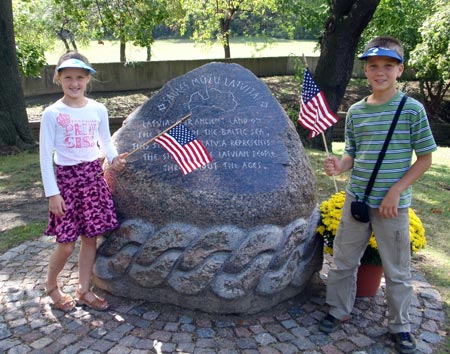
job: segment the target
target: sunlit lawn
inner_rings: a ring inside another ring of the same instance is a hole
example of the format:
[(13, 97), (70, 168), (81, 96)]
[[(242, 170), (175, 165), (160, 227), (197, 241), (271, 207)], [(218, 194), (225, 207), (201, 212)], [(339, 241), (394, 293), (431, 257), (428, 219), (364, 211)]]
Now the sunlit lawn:
[[(259, 57), (296, 56), (315, 56), (320, 54), (315, 50), (317, 45), (317, 41), (306, 41), (277, 39), (275, 43), (265, 43), (260, 40), (254, 40), (232, 39), (230, 46), (232, 58)], [(197, 44), (191, 40), (156, 40), (152, 47), (151, 61), (174, 60), (203, 59), (209, 59), (224, 58), (224, 52), (223, 47), (219, 44), (207, 45)], [(102, 62), (119, 62), (120, 56), (119, 45), (119, 41), (105, 41), (103, 45), (95, 41), (90, 42), (89, 46), (79, 46), (79, 51), (88, 57), (91, 63)], [(130, 43), (127, 43), (126, 50), (127, 61), (146, 61), (146, 49), (134, 46)], [(56, 64), (58, 59), (65, 51), (63, 44), (58, 42), (57, 46), (51, 51), (46, 53), (46, 57), (48, 64)]]

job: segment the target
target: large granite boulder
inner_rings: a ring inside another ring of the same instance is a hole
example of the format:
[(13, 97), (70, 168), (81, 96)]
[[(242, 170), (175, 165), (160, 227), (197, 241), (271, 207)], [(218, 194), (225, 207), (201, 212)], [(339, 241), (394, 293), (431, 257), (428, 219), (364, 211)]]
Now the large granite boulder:
[(292, 123), (264, 83), (247, 70), (236, 64), (210, 63), (168, 82), (159, 92), (127, 118), (123, 126), (113, 137), (119, 152), (132, 151), (190, 112), (191, 117), (184, 123), (205, 146), (213, 158), (213, 162), (184, 176), (169, 154), (154, 142), (129, 157), (126, 169), (118, 174), (109, 169), (105, 176), (112, 189), (117, 209), (122, 222), (121, 227), (110, 235), (99, 249), (94, 272), (94, 281), (97, 286), (120, 296), (172, 304), (214, 313), (254, 313), (273, 306), (302, 292), (322, 265), (322, 241), (314, 236), (319, 217), (315, 199), (315, 180), (308, 158)]

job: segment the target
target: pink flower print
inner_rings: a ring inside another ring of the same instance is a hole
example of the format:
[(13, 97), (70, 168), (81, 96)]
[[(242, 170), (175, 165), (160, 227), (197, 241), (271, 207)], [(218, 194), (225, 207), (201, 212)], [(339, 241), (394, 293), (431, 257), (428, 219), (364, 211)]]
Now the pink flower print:
[(65, 114), (59, 113), (57, 117), (57, 122), (60, 126), (65, 127), (67, 127), (70, 123), (71, 119), (69, 114)]

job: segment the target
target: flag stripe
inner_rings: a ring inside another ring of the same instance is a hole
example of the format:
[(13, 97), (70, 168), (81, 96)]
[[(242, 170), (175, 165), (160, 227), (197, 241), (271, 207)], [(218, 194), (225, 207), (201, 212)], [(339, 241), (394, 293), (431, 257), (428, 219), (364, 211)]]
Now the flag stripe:
[(192, 144), (192, 148), (195, 152), (195, 154), (202, 164), (206, 164), (212, 161), (211, 157), (208, 152), (204, 146), (199, 140), (195, 140)]
[(178, 152), (182, 150), (180, 148), (176, 146), (177, 142), (173, 139), (173, 137), (163, 135), (155, 141), (163, 147), (172, 157), (175, 161), (180, 167), (182, 171), (183, 175), (184, 175), (190, 172), (190, 171), (194, 168), (189, 165), (189, 162), (185, 161), (180, 152)]
[(193, 160), (191, 155), (190, 153), (189, 144), (184, 146), (182, 149), (179, 146), (178, 142), (171, 137), (166, 137), (170, 140), (170, 147), (172, 151), (172, 154), (176, 156), (176, 159), (177, 163), (183, 166), (186, 172), (185, 174), (189, 173), (196, 169), (196, 168), (201, 167), (201, 164), (199, 164), (194, 160)]
[(184, 176), (185, 175), (213, 161), (209, 153), (204, 146), (194, 135), (190, 130), (183, 125), (180, 124), (154, 140), (168, 152), (179, 166)]
[(304, 79), (302, 89), (300, 111), (298, 121), (299, 124), (310, 131), (309, 139), (318, 135), (330, 127), (338, 121), (338, 116), (334, 113), (331, 110), (322, 91), (321, 92), (311, 75), (309, 69), (306, 69), (304, 73)]

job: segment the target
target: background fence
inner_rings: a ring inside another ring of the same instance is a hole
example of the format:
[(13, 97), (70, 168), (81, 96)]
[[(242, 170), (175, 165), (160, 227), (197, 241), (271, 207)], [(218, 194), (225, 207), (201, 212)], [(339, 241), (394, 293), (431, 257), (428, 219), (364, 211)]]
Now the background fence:
[[(91, 92), (103, 92), (107, 91), (112, 92), (161, 88), (166, 82), (174, 78), (182, 75), (212, 61), (218, 62), (237, 63), (253, 72), (256, 76), (261, 77), (285, 75), (292, 75), (296, 73), (298, 69), (299, 58), (293, 56), (291, 57), (249, 58), (204, 60), (155, 61), (143, 62), (121, 63), (97, 63), (94, 65), (97, 72), (95, 75), (95, 83), (92, 87)], [(60, 93), (62, 89), (53, 83), (55, 65), (49, 65), (44, 68), (40, 78), (27, 78), (23, 79), (22, 84), (25, 97), (29, 97), (48, 94)], [(315, 68), (318, 58), (308, 58), (308, 62), (311, 67)]]

